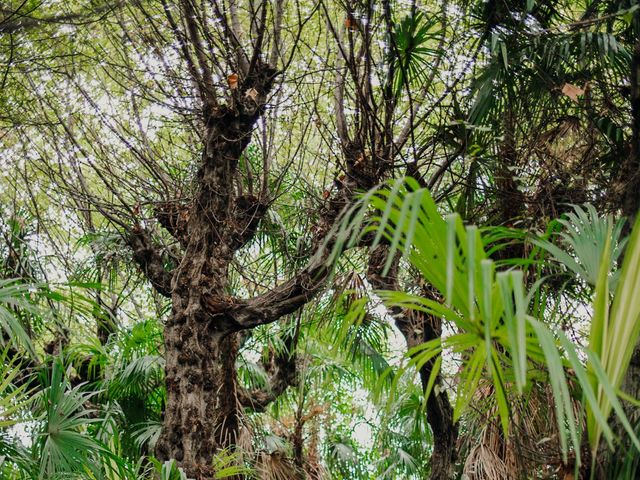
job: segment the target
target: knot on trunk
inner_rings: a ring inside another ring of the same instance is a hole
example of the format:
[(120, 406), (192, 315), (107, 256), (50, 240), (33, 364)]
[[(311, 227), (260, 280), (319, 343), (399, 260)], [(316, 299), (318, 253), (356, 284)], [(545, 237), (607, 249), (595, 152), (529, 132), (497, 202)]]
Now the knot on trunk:
[(186, 241), (187, 225), (191, 214), (190, 207), (185, 205), (178, 201), (166, 201), (158, 204), (154, 207), (154, 211), (156, 218), (162, 227), (166, 230), (185, 247)]
[(378, 184), (383, 177), (386, 170), (392, 166), (392, 162), (387, 159), (387, 155), (383, 154), (378, 148), (372, 149), (365, 148), (360, 141), (351, 141), (342, 148), (344, 153), (347, 165), (347, 174), (354, 182), (358, 188), (368, 190)]

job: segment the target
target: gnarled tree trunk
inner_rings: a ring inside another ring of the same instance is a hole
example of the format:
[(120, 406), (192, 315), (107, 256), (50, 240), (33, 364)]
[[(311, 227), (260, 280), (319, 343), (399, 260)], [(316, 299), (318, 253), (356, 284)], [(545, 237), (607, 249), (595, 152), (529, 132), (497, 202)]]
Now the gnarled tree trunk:
[(162, 433), (156, 448), (157, 455), (165, 459), (173, 458), (179, 461), (188, 474), (196, 478), (209, 478), (213, 473), (210, 469), (214, 453), (235, 444), (238, 437), (239, 419), (242, 407), (238, 401), (235, 364), (238, 350), (238, 334), (217, 332), (212, 332), (208, 323), (196, 312), (190, 314), (175, 310), (166, 328), (166, 371), (167, 403)]

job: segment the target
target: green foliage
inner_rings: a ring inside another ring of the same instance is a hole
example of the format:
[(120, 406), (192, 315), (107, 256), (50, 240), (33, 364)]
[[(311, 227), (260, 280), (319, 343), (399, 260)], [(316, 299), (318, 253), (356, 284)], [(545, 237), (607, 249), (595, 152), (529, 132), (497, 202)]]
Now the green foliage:
[(438, 55), (442, 53), (432, 46), (440, 34), (436, 29), (439, 20), (437, 16), (427, 17), (423, 12), (419, 12), (414, 16), (406, 16), (400, 22), (396, 24), (392, 41), (391, 52), (396, 74), (394, 80), (394, 91), (396, 96), (400, 95), (404, 88), (410, 88), (409, 85), (414, 82), (424, 82), (433, 60)]
[(35, 355), (35, 351), (30, 338), (25, 329), (22, 319), (37, 313), (37, 306), (29, 299), (35, 288), (17, 279), (0, 279), (0, 326), (6, 335), (0, 335), (0, 339), (4, 344), (5, 338), (13, 340), (17, 345), (26, 349), (31, 355)]
[[(262, 413), (247, 410), (241, 418), (244, 445), (219, 452), (211, 461), (217, 477), (262, 476), (260, 458), (281, 458), (286, 472), (293, 472), (295, 434), (304, 439), (300, 462), (310, 478), (427, 478), (433, 441), (425, 412), (428, 395), (451, 394), (463, 437), (474, 436), (470, 423), (499, 424), (504, 442), (520, 434), (521, 406), (542, 391), (553, 399), (544, 409), (550, 427), (537, 446), (558, 445), (554, 467), (579, 455), (585, 432), (594, 452), (599, 443), (617, 445), (612, 413), (638, 445), (620, 402), (639, 403), (619, 391), (638, 332), (638, 226), (630, 241), (622, 238), (623, 222), (596, 212), (617, 212), (632, 132), (629, 71), (640, 25), (639, 6), (631, 0), (576, 2), (513, 0), (422, 2), (238, 2), (238, 20), (248, 35), (226, 36), (236, 23), (224, 2), (187, 2), (202, 9), (202, 23), (193, 31), (175, 34), (165, 12), (186, 25), (179, 2), (148, 1), (134, 2), (11, 0), (0, 7), (1, 178), (0, 185), (0, 479), (185, 479), (178, 462), (153, 459), (166, 401), (163, 333), (172, 302), (152, 290), (126, 241), (133, 226), (147, 229), (166, 269), (179, 269), (185, 242), (156, 220), (164, 205), (176, 206), (177, 220), (186, 220), (198, 199), (204, 122), (192, 73), (211, 65), (218, 109), (235, 96), (225, 76), (237, 72), (240, 50), (264, 41), (276, 56), (274, 87), (247, 147), (228, 161), (235, 171), (231, 196), (269, 207), (250, 242), (230, 261), (228, 294), (242, 302), (282, 284), (307, 266), (335, 202), (349, 204), (353, 183), (379, 169), (381, 179), (411, 172), (429, 191), (412, 181), (391, 183), (367, 193), (326, 241), (338, 241), (326, 264), (336, 268), (327, 290), (293, 317), (238, 334), (240, 354), (236, 363), (240, 387), (269, 389), (275, 356), (296, 357), (297, 380)], [(443, 319), (443, 336), (406, 352), (389, 310), (413, 310)], [(386, 271), (399, 253), (399, 292), (374, 292), (366, 280), (367, 257), (362, 240), (390, 247)], [(423, 283), (435, 287), (443, 302), (415, 294)], [(264, 38), (252, 9), (263, 7), (268, 23)], [(433, 364), (423, 392), (415, 370)], [(281, 4), (284, 27), (277, 35), (271, 28)], [(530, 237), (557, 216), (541, 239)], [(232, 222), (240, 204), (230, 205), (227, 213)], [(637, 455), (626, 458), (627, 477)], [(249, 104), (252, 90), (240, 93)]]
[[(590, 341), (589, 364), (592, 386), (597, 389), (598, 407), (607, 419), (612, 409), (618, 414), (625, 428), (634, 441), (636, 448), (640, 448), (640, 444), (635, 438), (634, 430), (625, 417), (617, 397), (610, 393), (620, 388), (640, 333), (640, 304), (636, 296), (640, 288), (640, 217), (634, 227), (631, 235), (616, 288), (609, 284), (611, 238), (615, 238), (610, 227), (600, 266), (600, 272), (595, 289)], [(596, 421), (593, 409), (588, 409), (587, 423), (590, 441), (593, 451), (597, 449), (602, 430), (601, 424)], [(611, 383), (601, 382), (601, 377), (606, 377)], [(610, 299), (609, 291), (614, 291), (613, 300)]]
[[(640, 331), (640, 311), (634, 295), (640, 287), (638, 275), (640, 253), (639, 230), (637, 224), (633, 231), (621, 270), (615, 268), (627, 241), (620, 238), (624, 221), (613, 222), (612, 216), (600, 217), (593, 206), (587, 205), (585, 210), (575, 205), (574, 212), (568, 214), (566, 219), (558, 220), (565, 227), (559, 236), (570, 249), (566, 251), (551, 242), (539, 240), (533, 241), (553, 255), (555, 259), (588, 284), (594, 288), (593, 301), (593, 314), (590, 325), (589, 346), (587, 367), (593, 390), (597, 392), (597, 408), (587, 404), (587, 425), (590, 443), (595, 452), (598, 447), (600, 438), (603, 433), (602, 422), (597, 420), (597, 416), (608, 418), (612, 408), (620, 415), (623, 409), (613, 393), (620, 387)], [(635, 432), (622, 414), (620, 420), (631, 436), (635, 439)], [(611, 444), (612, 438), (609, 430), (605, 428), (607, 441)], [(601, 383), (601, 378), (606, 376), (608, 382)]]
[(96, 472), (99, 468), (97, 461), (98, 457), (109, 454), (108, 450), (95, 439), (89, 432), (92, 425), (98, 422), (98, 418), (92, 418), (92, 411), (85, 407), (96, 394), (81, 392), (81, 386), (71, 387), (68, 380), (68, 374), (60, 358), (52, 360), (51, 372), (43, 379), (46, 387), (35, 397), (34, 416), (41, 425), (37, 433), (33, 447), (34, 458), (39, 459), (39, 478), (55, 478), (62, 474), (74, 474), (78, 476), (83, 473)]
[(589, 285), (593, 287), (597, 285), (601, 272), (602, 259), (606, 256), (609, 262), (606, 267), (607, 275), (613, 272), (608, 281), (611, 288), (615, 290), (620, 272), (614, 270), (624, 248), (625, 242), (621, 238), (621, 234), (624, 224), (623, 218), (614, 223), (612, 216), (600, 217), (592, 205), (586, 205), (584, 210), (581, 206), (574, 206), (574, 212), (567, 213), (565, 218), (556, 221), (565, 228), (559, 235), (570, 251), (566, 251), (552, 242), (534, 239), (533, 243), (546, 250), (559, 262)]
[(29, 400), (28, 381), (23, 380), (22, 385), (16, 386), (15, 384), (20, 372), (18, 359), (9, 357), (9, 352), (5, 349), (0, 355), (0, 371), (2, 380), (0, 383), (0, 429), (4, 429), (19, 422), (18, 416), (25, 408)]
[[(543, 364), (554, 395), (560, 442), (565, 459), (572, 444), (579, 464), (580, 437), (579, 420), (574, 413), (572, 390), (567, 377), (567, 368), (571, 368), (582, 393), (591, 428), (603, 432), (608, 441), (612, 442), (612, 432), (607, 423), (611, 404), (633, 439), (637, 441), (620, 406), (616, 392), (630, 358), (640, 326), (640, 318), (629, 295), (637, 287), (634, 276), (621, 283), (615, 301), (617, 320), (606, 331), (601, 325), (604, 308), (597, 308), (592, 328), (597, 339), (611, 338), (611, 347), (585, 351), (588, 361), (585, 367), (574, 344), (561, 331), (556, 335), (540, 320), (529, 315), (529, 304), (537, 286), (528, 294), (525, 289), (522, 272), (515, 270), (496, 272), (494, 262), (487, 257), (477, 227), (464, 227), (456, 215), (442, 217), (428, 191), (420, 188), (414, 180), (406, 179), (369, 193), (349, 213), (341, 231), (352, 231), (357, 238), (341, 235), (336, 250), (365, 234), (375, 233), (374, 247), (381, 242), (389, 242), (389, 260), (398, 250), (444, 298), (443, 303), (402, 292), (378, 292), (387, 305), (417, 310), (441, 317), (455, 326), (455, 333), (423, 344), (408, 352), (410, 359), (406, 368), (419, 368), (427, 362), (437, 359), (425, 396), (430, 395), (434, 376), (439, 372), (442, 350), (448, 348), (462, 360), (454, 414), (457, 419), (469, 409), (481, 381), (491, 381), (498, 414), (505, 435), (509, 433), (512, 397), (530, 387), (532, 379), (540, 377), (536, 365)], [(608, 243), (612, 236), (612, 221), (595, 218), (596, 225), (584, 225), (581, 231), (572, 228), (573, 243), (583, 255), (595, 237), (607, 241), (600, 265), (601, 271), (608, 272), (611, 266)], [(637, 275), (635, 264), (639, 250), (636, 239), (626, 257), (626, 275)], [(598, 288), (596, 298), (608, 298), (606, 276)], [(608, 356), (620, 351), (625, 352), (622, 363)], [(599, 437), (590, 435), (591, 446), (597, 449)], [(377, 212), (365, 221), (362, 211)], [(574, 239), (580, 234), (586, 237), (581, 242)], [(590, 219), (581, 210), (584, 223)], [(639, 236), (640, 228), (636, 228), (633, 235)], [(609, 225), (603, 233), (600, 226)]]

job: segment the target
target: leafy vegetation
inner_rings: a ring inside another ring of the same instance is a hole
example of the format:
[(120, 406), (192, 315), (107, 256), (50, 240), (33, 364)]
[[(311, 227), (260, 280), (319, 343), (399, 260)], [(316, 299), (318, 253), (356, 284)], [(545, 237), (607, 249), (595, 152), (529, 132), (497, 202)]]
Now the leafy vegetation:
[(450, 0), (446, 1), (354, 0), (195, 1), (191, 0), (8, 0), (0, 6), (0, 476), (10, 480), (256, 479), (392, 479), (637, 478), (640, 453), (640, 216), (640, 8), (631, 0)]

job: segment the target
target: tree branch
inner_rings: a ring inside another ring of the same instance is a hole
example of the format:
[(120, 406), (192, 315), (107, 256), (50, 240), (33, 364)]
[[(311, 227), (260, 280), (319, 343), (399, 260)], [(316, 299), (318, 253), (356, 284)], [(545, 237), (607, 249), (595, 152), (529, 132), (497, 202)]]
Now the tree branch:
[(248, 243), (254, 236), (257, 230), (258, 226), (268, 209), (268, 205), (262, 202), (256, 197), (252, 195), (243, 195), (236, 199), (234, 218), (234, 223), (230, 237), (231, 250), (236, 251)]
[(187, 224), (190, 214), (190, 208), (176, 201), (168, 201), (156, 205), (154, 209), (155, 216), (161, 226), (171, 234), (185, 248), (187, 244)]
[(157, 250), (149, 234), (139, 226), (135, 226), (128, 236), (127, 241), (133, 252), (133, 257), (153, 286), (160, 294), (166, 297), (171, 297), (171, 287), (172, 273), (165, 269), (161, 254)]
[(355, 192), (355, 183), (346, 178), (340, 189), (336, 192), (323, 210), (319, 219), (311, 230), (314, 234), (312, 250), (314, 253), (306, 267), (288, 280), (265, 293), (246, 300), (236, 300), (232, 302), (221, 302), (217, 299), (211, 299), (209, 307), (212, 314), (220, 314), (224, 312), (227, 322), (226, 327), (232, 330), (242, 330), (274, 322), (286, 315), (293, 313), (306, 304), (321, 291), (331, 272), (331, 265), (327, 265), (326, 257), (333, 247), (336, 240), (336, 233), (333, 226), (338, 225), (339, 219), (351, 203)]
[(288, 387), (296, 384), (298, 380), (296, 365), (296, 358), (294, 352), (297, 336), (296, 334), (289, 334), (284, 338), (284, 343), (286, 348), (282, 351), (276, 352), (271, 348), (269, 361), (264, 363), (265, 369), (269, 375), (269, 380), (266, 388), (257, 388), (249, 390), (239, 387), (238, 390), (238, 397), (240, 402), (244, 407), (249, 408), (255, 412), (261, 412), (265, 410), (267, 406), (281, 395)]

